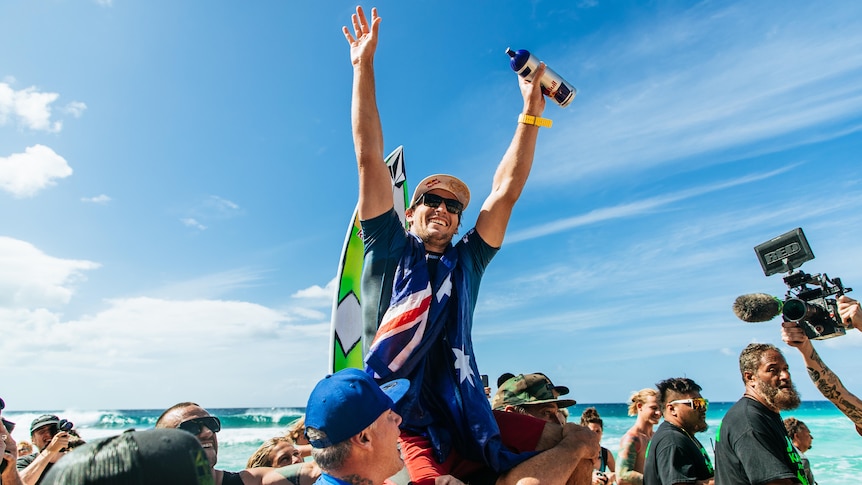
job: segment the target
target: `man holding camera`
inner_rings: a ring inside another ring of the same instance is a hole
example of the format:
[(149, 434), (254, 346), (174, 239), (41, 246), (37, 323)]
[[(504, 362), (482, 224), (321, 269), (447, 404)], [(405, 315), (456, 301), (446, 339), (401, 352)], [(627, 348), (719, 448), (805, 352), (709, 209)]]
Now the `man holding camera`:
[(72, 426), (72, 422), (61, 420), (57, 415), (45, 415), (38, 416), (31, 424), (30, 430), (32, 443), (38, 448), (39, 452), (18, 458), (17, 467), (24, 485), (35, 485), (41, 482), (42, 478), (55, 462), (68, 452), (70, 436), (68, 432)]
[[(809, 376), (820, 392), (829, 400), (856, 425), (857, 433), (862, 434), (862, 399), (848, 391), (838, 377), (826, 365), (820, 357), (802, 328), (796, 322), (783, 322), (782, 327), (782, 338), (784, 342), (800, 351), (808, 371)], [(862, 312), (859, 302), (842, 295), (837, 301), (841, 319), (848, 327), (852, 326), (862, 331)]]

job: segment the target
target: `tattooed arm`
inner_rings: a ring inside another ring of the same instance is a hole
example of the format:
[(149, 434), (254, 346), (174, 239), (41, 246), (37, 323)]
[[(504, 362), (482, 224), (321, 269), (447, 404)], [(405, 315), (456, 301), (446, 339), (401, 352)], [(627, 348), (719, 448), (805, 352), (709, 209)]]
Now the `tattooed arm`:
[(641, 485), (643, 482), (643, 459), (641, 437), (630, 430), (621, 440), (617, 463), (617, 480), (620, 485)]
[(801, 352), (810, 377), (820, 392), (828, 399), (843, 413), (855, 423), (858, 430), (862, 429), (862, 399), (849, 392), (844, 386), (838, 377), (827, 367), (814, 348), (811, 342), (800, 328), (794, 322), (784, 322), (782, 326), (782, 339), (789, 345), (797, 348)]

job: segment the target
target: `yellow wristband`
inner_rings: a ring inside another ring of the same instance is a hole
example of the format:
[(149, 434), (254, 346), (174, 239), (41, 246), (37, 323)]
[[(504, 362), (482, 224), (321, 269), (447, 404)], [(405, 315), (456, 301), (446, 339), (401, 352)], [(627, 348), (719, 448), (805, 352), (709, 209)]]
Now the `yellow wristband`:
[(518, 122), (520, 123), (542, 127), (551, 128), (553, 121), (549, 119), (539, 117), (525, 114), (521, 113), (518, 118)]

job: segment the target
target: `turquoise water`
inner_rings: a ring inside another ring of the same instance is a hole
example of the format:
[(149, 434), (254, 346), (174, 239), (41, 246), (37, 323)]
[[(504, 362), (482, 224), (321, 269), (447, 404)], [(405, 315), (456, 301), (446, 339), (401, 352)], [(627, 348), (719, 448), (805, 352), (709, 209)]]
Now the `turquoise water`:
[[(862, 473), (862, 438), (856, 432), (851, 422), (826, 401), (803, 402), (799, 409), (783, 413), (783, 417), (793, 416), (807, 423), (814, 438), (813, 447), (808, 452), (816, 480), (823, 485), (844, 485), (857, 484)], [(302, 408), (235, 408), (209, 410), (221, 419), (223, 428), (219, 435), (219, 468), (234, 471), (244, 468), (248, 458), (265, 439), (283, 434), (287, 427), (303, 413)], [(113, 435), (127, 429), (148, 429), (153, 427), (162, 410), (94, 410), (90, 411), (67, 410), (49, 412), (74, 422), (84, 440)], [(602, 444), (616, 455), (620, 438), (634, 422), (634, 418), (627, 416), (625, 404), (579, 404), (569, 409), (572, 421), (578, 421), (581, 413), (586, 407), (595, 406), (604, 420), (605, 428)], [(707, 418), (710, 429), (697, 435), (711, 456), (713, 436), (723, 415), (733, 403), (711, 403)], [(7, 409), (3, 411), (3, 417), (17, 423), (13, 436), (17, 440), (28, 439), (29, 423), (37, 416), (47, 412), (39, 411), (16, 412)]]

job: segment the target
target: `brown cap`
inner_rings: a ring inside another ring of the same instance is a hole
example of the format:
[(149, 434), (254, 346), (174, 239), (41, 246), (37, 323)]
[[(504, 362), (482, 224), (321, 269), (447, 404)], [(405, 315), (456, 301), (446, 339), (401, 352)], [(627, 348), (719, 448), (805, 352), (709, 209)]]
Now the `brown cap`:
[(434, 189), (442, 189), (451, 192), (462, 205), (465, 210), (470, 202), (470, 192), (467, 186), (459, 179), (453, 176), (444, 174), (434, 174), (423, 179), (417, 186), (411, 200), (411, 207), (421, 195)]

